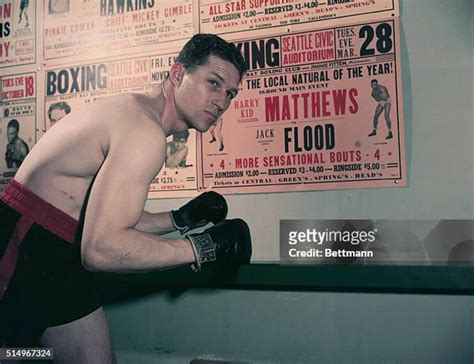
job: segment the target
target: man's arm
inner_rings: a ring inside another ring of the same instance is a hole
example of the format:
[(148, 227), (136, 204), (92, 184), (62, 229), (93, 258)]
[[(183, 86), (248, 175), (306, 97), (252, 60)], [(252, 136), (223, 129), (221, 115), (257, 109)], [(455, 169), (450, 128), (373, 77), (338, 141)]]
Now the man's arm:
[(379, 91), (380, 100), (378, 101), (387, 101), (390, 96), (388, 92), (388, 90), (385, 86), (379, 85), (379, 86), (380, 93)]
[(371, 95), (374, 99), (374, 100), (378, 102), (379, 100), (380, 102), (380, 99), (377, 92), (374, 90), (373, 90), (371, 94)]
[(112, 137), (108, 153), (92, 187), (86, 211), (83, 237), (81, 247), (81, 256), (84, 267), (90, 271), (131, 272), (146, 271), (194, 262), (195, 257), (189, 240), (165, 238), (145, 232), (140, 231), (136, 228), (142, 214), (150, 182), (156, 175), (164, 162), (166, 145), (164, 135), (159, 139), (156, 132), (151, 133), (144, 128), (138, 132), (135, 128), (132, 133), (118, 131)]
[(13, 156), (14, 152), (13, 151), (8, 144), (6, 149), (5, 156), (5, 161), (7, 165), (8, 168), (11, 168), (11, 165), (13, 161)]
[(27, 143), (23, 141), (22, 140), (19, 144), (19, 151), (21, 155), (21, 159), (24, 160), (29, 152), (29, 149)]
[(226, 218), (228, 209), (227, 204), (224, 197), (213, 191), (207, 191), (197, 196), (178, 209), (167, 212), (157, 213), (143, 212), (138, 223), (135, 227), (138, 230), (153, 233), (166, 233), (174, 230), (178, 230), (182, 233), (207, 225), (209, 223), (217, 224), (221, 222)]
[(166, 212), (152, 213), (147, 211), (143, 211), (141, 215), (140, 219), (134, 228), (143, 232), (159, 234), (165, 234), (169, 232), (175, 231), (176, 229), (173, 225), (170, 215), (170, 211)]

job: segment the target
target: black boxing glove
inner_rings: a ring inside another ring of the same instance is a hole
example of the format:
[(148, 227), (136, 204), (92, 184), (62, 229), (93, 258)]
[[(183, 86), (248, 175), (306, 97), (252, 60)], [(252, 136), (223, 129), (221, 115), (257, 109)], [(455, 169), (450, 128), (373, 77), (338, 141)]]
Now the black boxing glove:
[(193, 248), (196, 259), (196, 263), (192, 265), (193, 271), (200, 271), (203, 263), (214, 263), (226, 269), (235, 269), (238, 265), (250, 263), (252, 251), (252, 246), (250, 232), (248, 225), (241, 219), (234, 219), (232, 220), (227, 220), (200, 233), (187, 235), (187, 237), (190, 241)]
[(170, 213), (173, 226), (182, 233), (186, 232), (193, 229), (204, 226), (210, 222), (216, 224), (225, 219), (228, 209), (227, 204), (223, 196), (215, 192), (211, 191), (209, 192), (205, 192), (190, 201), (178, 210), (174, 210)]

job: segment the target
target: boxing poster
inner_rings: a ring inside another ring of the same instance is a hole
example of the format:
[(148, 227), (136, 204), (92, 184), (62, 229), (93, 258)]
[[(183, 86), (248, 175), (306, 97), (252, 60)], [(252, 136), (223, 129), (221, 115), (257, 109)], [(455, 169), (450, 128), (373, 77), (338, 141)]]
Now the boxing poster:
[[(45, 96), (44, 108), (48, 129), (53, 126), (71, 112), (81, 112), (81, 109), (86, 109), (90, 103), (102, 98), (124, 93), (134, 93), (147, 94), (156, 89), (167, 76), (170, 68), (174, 62), (177, 52), (152, 56), (138, 56), (133, 58), (113, 59), (106, 59), (92, 63), (86, 63), (65, 66), (58, 68), (46, 69), (44, 74)], [(190, 197), (195, 195), (197, 191), (196, 134), (194, 130), (172, 134), (167, 140), (167, 152), (165, 164), (150, 186), (149, 198), (168, 197)]]
[[(263, 29), (283, 27), (304, 26), (309, 29), (313, 29), (325, 26), (357, 21), (367, 21), (392, 16), (398, 16), (398, 0), (302, 0), (242, 0), (232, 1), (210, 0), (200, 0), (200, 31), (204, 33), (225, 34), (238, 33)], [(270, 32), (281, 32), (281, 29)]]
[(35, 143), (36, 119), (36, 73), (25, 73), (23, 74), (17, 74), (7, 75), (0, 77), (1, 92), (0, 115), (0, 192), (3, 192), (4, 188), (10, 179), (13, 177)]
[(33, 0), (0, 0), (0, 68), (32, 64), (36, 62), (36, 2)]
[(170, 42), (189, 39), (194, 33), (193, 18), (193, 0), (148, 0), (144, 1), (102, 0), (77, 1), (73, 0), (44, 0), (44, 56), (46, 60), (73, 56), (77, 59), (108, 57), (113, 54), (128, 54), (142, 52), (149, 48), (156, 50), (156, 47), (167, 48)]
[(216, 127), (203, 134), (200, 140), (199, 158), (202, 169), (198, 180), (201, 190), (214, 189), (223, 193), (245, 193), (355, 188), (400, 187), (407, 185), (405, 157), (398, 18), (381, 21), (334, 27), (310, 31), (238, 40), (235, 45), (242, 51), (249, 70), (242, 82), (242, 89)]

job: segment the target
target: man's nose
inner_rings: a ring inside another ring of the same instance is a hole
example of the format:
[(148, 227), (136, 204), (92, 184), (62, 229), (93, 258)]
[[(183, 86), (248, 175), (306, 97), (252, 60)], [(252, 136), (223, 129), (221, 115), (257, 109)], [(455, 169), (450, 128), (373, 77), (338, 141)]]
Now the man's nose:
[(221, 113), (226, 110), (227, 104), (226, 106), (227, 100), (226, 95), (222, 96), (221, 95), (217, 97), (216, 97), (213, 102), (214, 106), (216, 107), (218, 112)]
[(224, 110), (224, 103), (218, 100), (215, 100), (213, 103), (216, 108), (216, 110), (218, 113), (222, 113)]

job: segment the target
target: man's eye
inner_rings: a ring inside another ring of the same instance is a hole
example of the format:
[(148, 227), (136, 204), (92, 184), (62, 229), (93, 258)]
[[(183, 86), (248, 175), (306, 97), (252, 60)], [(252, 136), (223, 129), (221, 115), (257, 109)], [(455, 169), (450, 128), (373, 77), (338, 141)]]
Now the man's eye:
[(218, 86), (218, 82), (214, 80), (209, 80), (209, 83), (214, 86)]
[(234, 93), (230, 92), (227, 92), (227, 96), (229, 99), (233, 99), (235, 97)]

